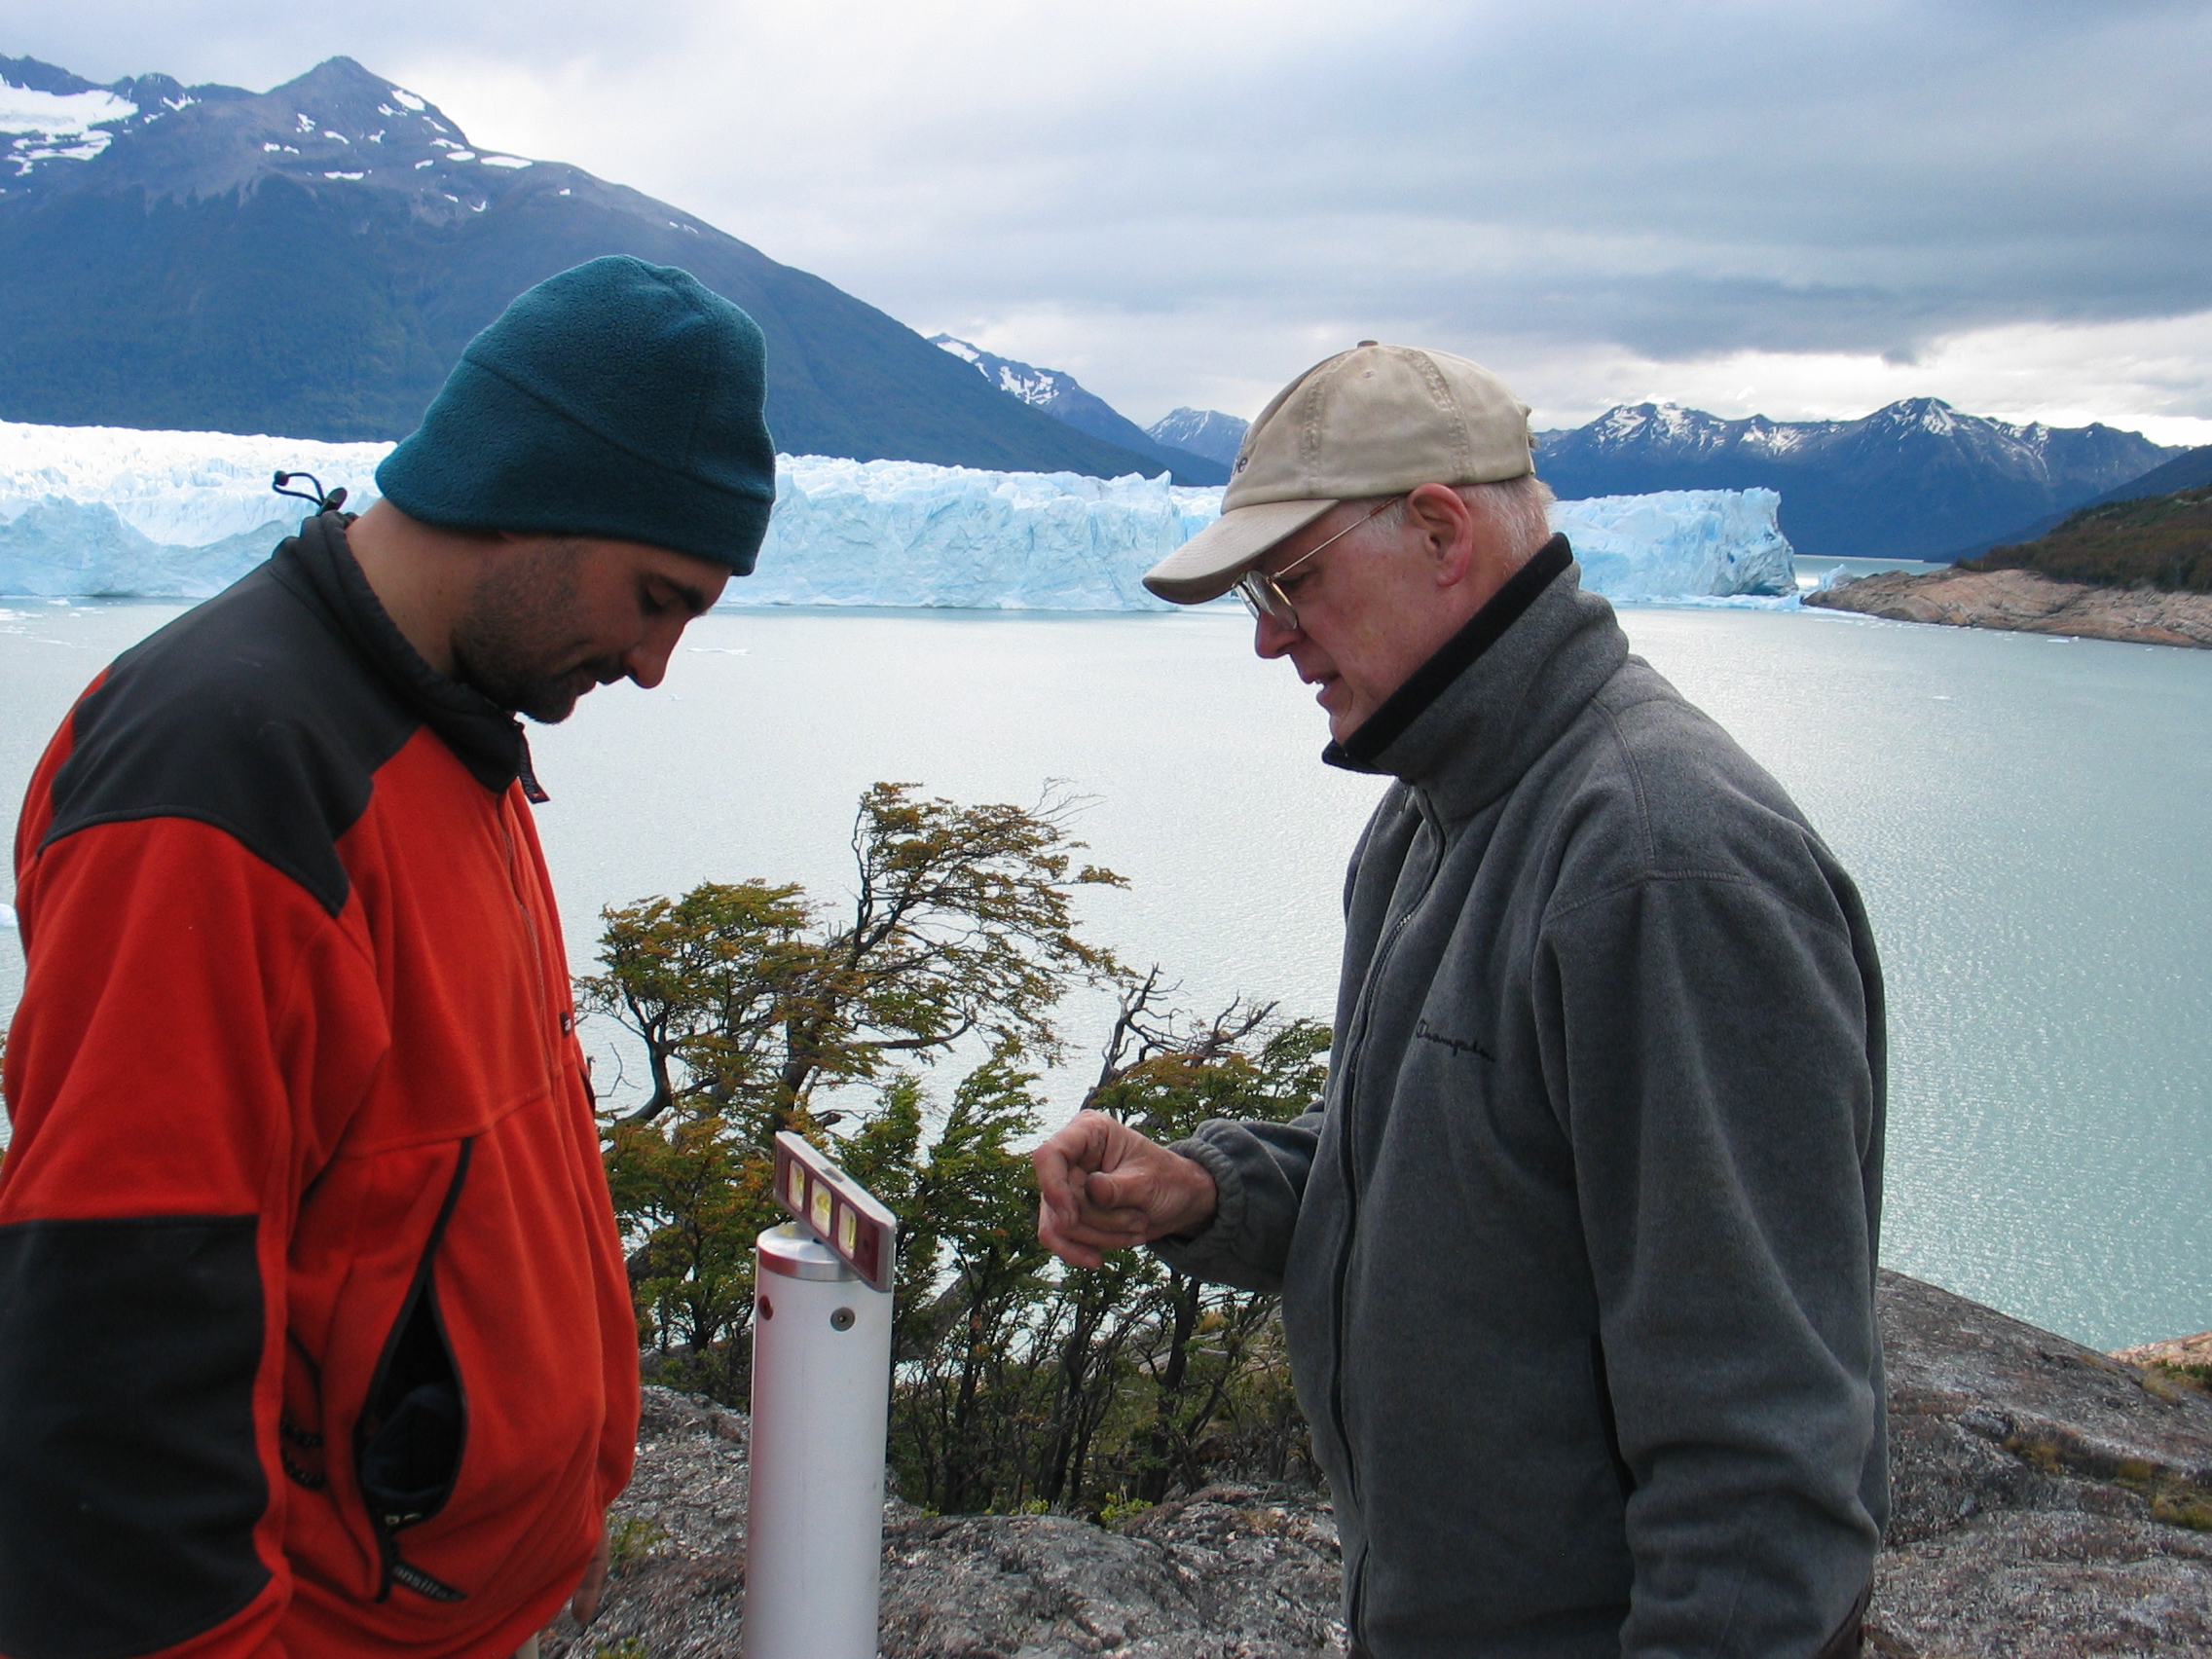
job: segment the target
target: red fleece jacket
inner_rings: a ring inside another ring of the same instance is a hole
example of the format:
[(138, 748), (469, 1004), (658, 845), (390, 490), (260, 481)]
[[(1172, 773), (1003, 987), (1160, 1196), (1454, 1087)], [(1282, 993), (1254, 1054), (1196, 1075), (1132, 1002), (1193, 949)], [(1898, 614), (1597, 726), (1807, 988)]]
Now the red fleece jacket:
[(638, 1413), (635, 1328), (579, 1047), (555, 906), (525, 795), (527, 757), (512, 719), (423, 664), (375, 603), (332, 515), (309, 521), (268, 565), (127, 653), (82, 698), (35, 774), (17, 837), (18, 905), (29, 972), (5, 1056), (14, 1139), (0, 1171), (0, 1653), (15, 1659), (194, 1656), (507, 1655), (551, 1617), (587, 1566), (606, 1506), (628, 1480)]

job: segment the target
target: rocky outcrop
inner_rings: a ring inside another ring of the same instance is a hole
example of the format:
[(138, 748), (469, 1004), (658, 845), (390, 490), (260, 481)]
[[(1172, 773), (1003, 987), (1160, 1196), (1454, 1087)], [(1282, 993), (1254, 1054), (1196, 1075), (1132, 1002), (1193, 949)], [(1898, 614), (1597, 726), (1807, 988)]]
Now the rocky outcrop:
[[(1342, 1630), (1336, 1623), (1340, 1554), (1326, 1497), (1308, 1488), (1225, 1485), (1141, 1513), (1111, 1530), (1064, 1515), (936, 1517), (895, 1500), (886, 1509), (881, 1625), (883, 1659), (1044, 1659), (1112, 1652), (1119, 1659), (1273, 1659), (1279, 1655), (1342, 1655)], [(544, 1648), (544, 1659), (589, 1659), (608, 1651), (631, 1659), (735, 1659), (741, 1649), (747, 1419), (695, 1398), (648, 1387), (636, 1475), (614, 1517), (615, 1568), (606, 1605), (587, 1636), (564, 1617)]]
[[(2179, 1372), (2117, 1360), (1922, 1282), (1885, 1272), (1881, 1311), (1890, 1371), (1895, 1514), (1868, 1620), (1869, 1651), (1897, 1659), (2068, 1659), (2081, 1654), (2212, 1654), (2212, 1402)], [(1109, 1653), (1127, 1659), (1281, 1659), (1342, 1656), (1336, 1536), (1325, 1497), (1308, 1489), (1224, 1484), (1104, 1528), (1062, 1515), (933, 1517), (896, 1501), (887, 1508), (882, 1622), (884, 1659), (1041, 1659)], [(606, 1608), (587, 1637), (563, 1621), (546, 1659), (735, 1659), (740, 1645), (747, 1420), (699, 1400), (649, 1388), (637, 1475), (616, 1515), (617, 1568)]]
[(2212, 1330), (2185, 1337), (2148, 1344), (2117, 1351), (2112, 1357), (2140, 1367), (2201, 1368), (2212, 1373)]
[(1976, 571), (1954, 568), (1922, 574), (1884, 572), (1803, 595), (1802, 604), (1898, 620), (2063, 635), (2135, 643), (2212, 647), (2212, 594), (2101, 586), (2054, 580), (2028, 570)]
[(2124, 1363), (1917, 1280), (1884, 1273), (1882, 1311), (1890, 1388), (1894, 1512), (1869, 1621), (1874, 1651), (1901, 1658), (1995, 1655), (2025, 1659), (2109, 1653), (2155, 1655), (2212, 1653), (2212, 1399), (2158, 1371)]

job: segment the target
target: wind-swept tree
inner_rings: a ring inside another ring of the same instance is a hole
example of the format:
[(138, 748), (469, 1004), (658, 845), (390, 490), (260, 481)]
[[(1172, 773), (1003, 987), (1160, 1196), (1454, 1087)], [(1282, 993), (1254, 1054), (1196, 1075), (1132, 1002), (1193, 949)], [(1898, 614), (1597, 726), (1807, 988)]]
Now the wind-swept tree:
[[(742, 1402), (756, 1235), (782, 1217), (770, 1191), (774, 1132), (792, 1126), (823, 1145), (900, 1217), (890, 1451), (909, 1498), (948, 1511), (1044, 1505), (1096, 1511), (1196, 1488), (1221, 1467), (1285, 1473), (1306, 1444), (1286, 1373), (1274, 1299), (1198, 1284), (1146, 1251), (1120, 1252), (1100, 1270), (1062, 1270), (1036, 1242), (1034, 1183), (1025, 1150), (1042, 1125), (1041, 1070), (1065, 1057), (1057, 1006), (1075, 983), (1112, 983), (1121, 1003), (1086, 1103), (1171, 1143), (1212, 1117), (1289, 1120), (1319, 1102), (1329, 1030), (1240, 999), (1205, 1019), (1179, 1009), (1157, 969), (1139, 980), (1076, 933), (1074, 890), (1121, 878), (1075, 860), (1071, 796), (1052, 789), (1035, 807), (965, 806), (885, 783), (863, 795), (851, 837), (856, 876), (849, 906), (820, 906), (793, 883), (718, 883), (607, 911), (601, 972), (579, 982), (584, 1007), (622, 1022), (645, 1049), (645, 1099), (606, 1119), (608, 1181), (629, 1236), (642, 1341), (669, 1354), (670, 1381)], [(925, 1068), (958, 1049), (974, 1061), (948, 1089), (932, 1093)]]
[(897, 1060), (930, 1061), (972, 1035), (1002, 1055), (1055, 1059), (1062, 1050), (1052, 1013), (1071, 985), (1115, 975), (1114, 958), (1077, 937), (1070, 897), (1082, 885), (1124, 885), (1113, 871), (1077, 862), (1068, 824), (1082, 803), (1056, 785), (1033, 807), (919, 798), (916, 786), (881, 783), (864, 793), (851, 834), (857, 877), (851, 909), (830, 921), (795, 883), (703, 884), (678, 900), (656, 898), (604, 911), (603, 971), (578, 981), (582, 1007), (623, 1024), (644, 1046), (649, 1089), (644, 1104), (609, 1121), (608, 1161), (618, 1215), (641, 1238), (631, 1264), (650, 1336), (697, 1349), (734, 1339), (750, 1321), (752, 1238), (777, 1218), (766, 1171), (775, 1132), (788, 1126), (818, 1136), (850, 1114), (817, 1099), (820, 1092), (889, 1082), (884, 1100), (898, 1118)]

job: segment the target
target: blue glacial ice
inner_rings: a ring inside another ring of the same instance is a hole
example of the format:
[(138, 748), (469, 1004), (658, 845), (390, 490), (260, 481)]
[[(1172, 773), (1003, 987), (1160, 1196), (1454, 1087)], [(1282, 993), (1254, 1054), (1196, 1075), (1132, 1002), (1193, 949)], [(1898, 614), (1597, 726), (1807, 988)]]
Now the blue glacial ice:
[(818, 605), (1074, 610), (1167, 608), (1141, 588), (1141, 574), (1218, 515), (1220, 489), (1180, 488), (1135, 475), (1105, 481), (1081, 475), (994, 472), (895, 461), (860, 461), (805, 457), (778, 459), (778, 505), (754, 576), (731, 584), (724, 603), (744, 605)]
[[(1164, 479), (996, 472), (905, 461), (779, 457), (777, 509), (754, 576), (730, 584), (727, 606), (922, 607), (1055, 610), (1164, 609), (1140, 587), (1143, 571), (1218, 515), (1220, 490), (1172, 488)], [(373, 471), (390, 445), (315, 443), (258, 436), (0, 424), (0, 595), (206, 597), (253, 567), (298, 523), (298, 508), (269, 491), (275, 469), (313, 471), (326, 487), (347, 486), (355, 508), (375, 499)], [(1757, 489), (1610, 498), (1560, 503), (1552, 518), (1573, 542), (1588, 584), (1621, 601), (1794, 594), (1791, 553), (1776, 525), (1777, 495)]]
[(1586, 585), (1617, 601), (1704, 599), (1746, 596), (1794, 596), (1797, 591), (1792, 551), (1778, 525), (1779, 494), (1771, 489), (1753, 488), (1738, 491), (1680, 491), (1556, 502), (1551, 514), (1553, 528), (1568, 535)]

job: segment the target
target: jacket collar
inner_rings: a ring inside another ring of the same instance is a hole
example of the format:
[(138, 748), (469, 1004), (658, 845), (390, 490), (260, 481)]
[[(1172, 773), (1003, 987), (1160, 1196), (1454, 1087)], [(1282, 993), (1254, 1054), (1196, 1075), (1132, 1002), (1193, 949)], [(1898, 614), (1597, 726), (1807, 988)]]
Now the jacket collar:
[(1470, 621), (1342, 744), (1331, 743), (1322, 758), (1344, 769), (1393, 776), (1426, 795), (1447, 821), (1468, 817), (1503, 794), (1557, 738), (1628, 657), (1628, 644), (1606, 600), (1582, 588), (1567, 538), (1555, 535)]
[(331, 512), (305, 519), (298, 535), (283, 541), (272, 556), (275, 576), (329, 619), (387, 683), (439, 736), (486, 790), (501, 793), (520, 778), (533, 801), (545, 799), (532, 772), (527, 740), (518, 719), (471, 687), (437, 673), (412, 646), (386, 610), (349, 548), (344, 530), (352, 516)]

